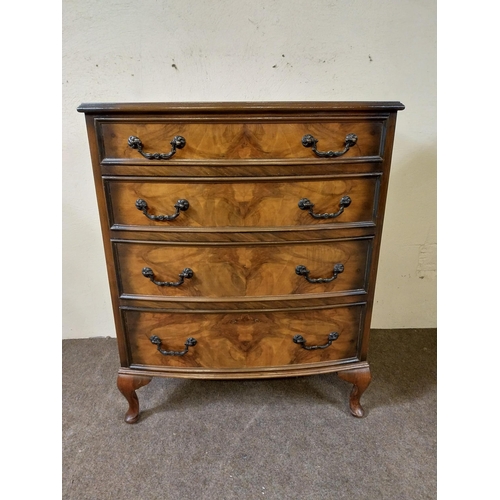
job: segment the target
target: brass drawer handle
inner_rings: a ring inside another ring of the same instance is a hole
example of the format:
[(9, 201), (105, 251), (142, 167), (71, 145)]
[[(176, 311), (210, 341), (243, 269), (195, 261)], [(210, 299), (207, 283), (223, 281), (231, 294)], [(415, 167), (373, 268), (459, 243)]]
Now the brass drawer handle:
[(331, 213), (315, 214), (313, 211), (314, 204), (310, 200), (306, 198), (301, 199), (298, 203), (299, 209), (304, 210), (308, 210), (310, 215), (315, 218), (319, 219), (336, 218), (344, 212), (344, 209), (350, 205), (352, 201), (349, 196), (343, 196), (339, 203), (339, 209), (336, 213)]
[(152, 269), (148, 267), (144, 267), (142, 271), (143, 276), (151, 280), (154, 284), (158, 286), (175, 287), (182, 285), (184, 283), (184, 279), (191, 279), (195, 273), (190, 268), (186, 268), (179, 274), (179, 278), (180, 278), (178, 282), (164, 282), (155, 280), (155, 275)]
[(306, 267), (302, 265), (298, 265), (295, 271), (297, 275), (302, 276), (310, 283), (327, 283), (332, 281), (336, 279), (338, 275), (344, 271), (344, 266), (340, 263), (336, 263), (333, 269), (333, 276), (330, 278), (310, 278), (309, 275), (310, 271)]
[(188, 351), (189, 347), (193, 347), (197, 344), (197, 340), (191, 337), (186, 340), (185, 344), (185, 349), (182, 351), (169, 351), (162, 349), (162, 342), (160, 338), (155, 335), (150, 337), (151, 343), (157, 345), (157, 349), (162, 355), (167, 356), (180, 356), (185, 355)]
[(339, 337), (339, 333), (335, 332), (331, 332), (328, 336), (328, 341), (326, 344), (317, 346), (307, 346), (305, 345), (306, 341), (301, 335), (297, 335), (293, 337), (293, 342), (297, 344), (300, 344), (304, 349), (309, 350), (324, 349), (328, 347), (332, 344), (332, 342), (338, 339)]
[(137, 209), (143, 212), (143, 214), (151, 220), (160, 221), (169, 221), (174, 219), (178, 217), (181, 211), (185, 211), (189, 209), (189, 202), (184, 199), (179, 199), (175, 205), (174, 203), (174, 208), (176, 209), (176, 213), (169, 215), (153, 215), (148, 212), (148, 206), (146, 201), (142, 199), (138, 199), (135, 204)]
[(142, 156), (150, 160), (168, 160), (175, 154), (177, 149), (182, 149), (186, 146), (186, 141), (184, 137), (180, 136), (176, 136), (170, 141), (171, 149), (170, 153), (145, 153), (143, 150), (143, 143), (138, 137), (134, 136), (130, 136), (128, 140), (128, 146), (132, 148), (137, 150)]
[(302, 145), (305, 147), (312, 148), (312, 151), (319, 157), (328, 157), (326, 158), (334, 157), (338, 157), (344, 155), (350, 148), (356, 144), (358, 137), (354, 134), (346, 134), (344, 145), (344, 149), (341, 151), (333, 151), (321, 152), (316, 149), (316, 145), (318, 140), (309, 134), (303, 136), (302, 141)]

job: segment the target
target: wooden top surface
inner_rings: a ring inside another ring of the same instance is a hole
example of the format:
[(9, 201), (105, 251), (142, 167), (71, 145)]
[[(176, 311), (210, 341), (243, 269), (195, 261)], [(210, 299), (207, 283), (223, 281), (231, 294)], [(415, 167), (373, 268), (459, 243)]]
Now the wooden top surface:
[(89, 113), (197, 113), (213, 113), (264, 112), (268, 113), (273, 112), (314, 112), (351, 111), (365, 112), (370, 111), (393, 111), (402, 110), (406, 107), (399, 101), (292, 101), (288, 102), (278, 101), (274, 102), (175, 102), (155, 103), (151, 102), (141, 103), (83, 103), (76, 109), (80, 112)]

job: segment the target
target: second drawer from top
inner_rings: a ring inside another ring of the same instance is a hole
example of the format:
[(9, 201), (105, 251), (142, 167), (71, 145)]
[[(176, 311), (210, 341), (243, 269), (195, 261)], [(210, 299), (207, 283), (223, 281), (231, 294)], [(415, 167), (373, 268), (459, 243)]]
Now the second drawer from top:
[(373, 226), (376, 222), (377, 205), (380, 176), (376, 175), (360, 176), (343, 176), (332, 178), (300, 179), (270, 179), (254, 178), (243, 182), (238, 178), (222, 179), (203, 178), (186, 180), (156, 178), (105, 178), (112, 229), (174, 230), (181, 228), (200, 230), (207, 228), (241, 228), (296, 227), (333, 224), (344, 227), (357, 226)]

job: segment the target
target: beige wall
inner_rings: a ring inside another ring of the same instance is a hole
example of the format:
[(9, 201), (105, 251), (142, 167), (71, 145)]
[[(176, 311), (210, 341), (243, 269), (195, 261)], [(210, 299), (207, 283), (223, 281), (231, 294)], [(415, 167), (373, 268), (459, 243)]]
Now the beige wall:
[(436, 327), (436, 1), (382, 0), (375, 2), (363, 0), (275, 1), (145, 1), (63, 0), (63, 338), (115, 336), (83, 114), (76, 113), (76, 107), (83, 102), (318, 100), (400, 100), (407, 109), (399, 113), (372, 325), (375, 329)]

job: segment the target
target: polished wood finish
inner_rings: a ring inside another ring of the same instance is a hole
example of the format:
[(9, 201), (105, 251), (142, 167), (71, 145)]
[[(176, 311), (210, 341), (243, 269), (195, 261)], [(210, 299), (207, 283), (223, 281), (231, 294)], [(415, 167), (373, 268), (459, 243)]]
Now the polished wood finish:
[(348, 175), (380, 175), (383, 171), (385, 158), (374, 158), (367, 161), (362, 158), (341, 158), (333, 159), (317, 158), (313, 161), (308, 161), (296, 159), (256, 160), (234, 160), (226, 164), (223, 160), (209, 160), (205, 161), (183, 160), (176, 160), (175, 156), (167, 161), (153, 161), (144, 159), (140, 160), (108, 159), (100, 161), (100, 172), (103, 178), (112, 179), (119, 177), (123, 179), (140, 176), (143, 180), (152, 177), (163, 177), (167, 180), (174, 179), (181, 181), (197, 178), (217, 178), (223, 180), (230, 178), (236, 178), (240, 181), (247, 177), (252, 177), (254, 181), (259, 177), (266, 177), (270, 180), (278, 177), (283, 180), (291, 180), (295, 178), (313, 177), (318, 180), (343, 174)]
[[(208, 244), (200, 245), (144, 243), (127, 241), (114, 244), (120, 271), (122, 295), (176, 297), (235, 297), (285, 295), (292, 294), (366, 292), (367, 268), (372, 238), (351, 240), (333, 240), (324, 243), (248, 244)], [(143, 267), (149, 267), (154, 271), (156, 281), (177, 281), (179, 273), (185, 268), (191, 268), (195, 275), (178, 287), (158, 286), (142, 275)], [(310, 283), (302, 276), (297, 275), (295, 271), (298, 265), (305, 265), (310, 271), (310, 278), (332, 278), (335, 264), (344, 265), (344, 271), (338, 274), (336, 279), (327, 283)]]
[[(178, 312), (172, 313), (124, 310), (127, 326), (132, 365), (140, 365), (180, 367), (198, 367), (207, 369), (265, 367), (274, 367), (295, 364), (316, 363), (324, 361), (350, 360), (357, 361), (358, 342), (364, 305), (355, 304), (350, 306), (306, 311), (278, 311), (243, 313), (236, 311), (222, 313)], [(186, 338), (194, 337), (198, 343), (182, 356), (163, 356), (149, 339), (155, 334), (162, 340), (165, 349), (182, 351)], [(300, 334), (305, 338), (308, 345), (326, 345), (330, 332), (338, 332), (340, 337), (325, 349), (307, 350), (293, 342), (293, 336)]]
[[(334, 372), (353, 385), (350, 401), (351, 412), (358, 417), (364, 414), (359, 400), (371, 380), (367, 359), (370, 324), (397, 112), (405, 107), (399, 102), (283, 102), (279, 103), (84, 103), (77, 109), (85, 114), (120, 357), (118, 387), (129, 403), (126, 422), (137, 422), (139, 411), (136, 390), (154, 377), (233, 379), (283, 377)], [(148, 160), (127, 145), (129, 136), (139, 136), (146, 152), (168, 153), (173, 136), (184, 135), (187, 144), (168, 160)], [(343, 150), (346, 134), (357, 134), (358, 142), (339, 158), (319, 158), (301, 143), (303, 134), (313, 134), (319, 151)], [(188, 199), (190, 208), (171, 221), (152, 221), (134, 206), (139, 198), (145, 200), (152, 215), (172, 215), (177, 199)], [(314, 213), (336, 213), (342, 196), (350, 196), (351, 203), (338, 218), (316, 219), (298, 207), (299, 199), (308, 198), (314, 205)], [(144, 267), (152, 268), (158, 281), (177, 281), (179, 273), (188, 266), (195, 275), (177, 287), (159, 287), (141, 274)], [(310, 283), (294, 272), (297, 265), (307, 266), (311, 278), (329, 278), (336, 263), (344, 264), (344, 271), (329, 283)], [(156, 335), (163, 351), (183, 352), (188, 337), (197, 340), (183, 355), (164, 355), (150, 339)], [(308, 345), (326, 347), (309, 351), (292, 339), (300, 334)], [(328, 344), (328, 333), (337, 331), (340, 336)]]
[[(191, 182), (176, 182), (162, 178), (141, 181), (136, 178), (127, 181), (117, 180), (109, 181), (108, 188), (113, 226), (147, 226), (168, 230), (175, 228), (246, 227), (294, 226), (327, 225), (374, 225), (376, 212), (376, 197), (379, 181), (379, 176), (362, 177), (352, 176), (329, 179), (287, 180), (270, 180), (266, 178), (219, 182), (209, 179), (194, 178)], [(146, 201), (152, 215), (169, 215), (175, 212), (174, 206), (178, 199), (186, 199), (189, 203), (189, 209), (181, 213), (176, 219), (168, 221), (151, 220), (135, 207), (138, 199)], [(325, 219), (315, 219), (307, 211), (299, 209), (298, 202), (305, 197), (314, 203), (314, 213), (330, 213), (338, 211), (342, 196), (349, 196), (352, 201), (337, 218)]]
[(242, 159), (292, 159), (299, 158), (314, 160), (315, 156), (311, 149), (303, 146), (301, 140), (304, 135), (311, 134), (318, 140), (318, 149), (329, 150), (343, 150), (346, 135), (356, 132), (359, 141), (345, 154), (346, 158), (380, 156), (381, 139), (383, 128), (383, 120), (356, 120), (328, 122), (269, 123), (266, 118), (244, 123), (214, 123), (205, 119), (199, 123), (179, 121), (172, 123), (172, 117), (164, 123), (158, 123), (159, 119), (154, 119), (153, 123), (147, 123), (143, 118), (139, 121), (133, 120), (121, 121), (101, 120), (100, 124), (103, 143), (102, 145), (103, 159), (118, 158), (142, 159), (140, 153), (128, 146), (127, 141), (130, 136), (135, 136), (141, 139), (145, 152), (156, 152), (167, 153), (171, 150), (170, 141), (176, 136), (182, 136), (187, 140), (184, 149), (176, 151), (176, 159), (202, 160), (221, 159), (227, 160)]
[(135, 391), (141, 387), (147, 385), (152, 379), (152, 377), (144, 376), (123, 374), (119, 373), (117, 380), (117, 387), (129, 403), (129, 408), (126, 413), (125, 418), (125, 422), (131, 424), (137, 422), (139, 415), (139, 401)]
[(88, 116), (139, 116), (143, 117), (172, 116), (178, 115), (191, 117), (204, 116), (210, 117), (220, 115), (224, 118), (238, 114), (244, 117), (253, 115), (267, 117), (277, 116), (281, 117), (312, 116), (320, 117), (324, 114), (332, 115), (348, 113), (352, 116), (356, 116), (361, 113), (385, 113), (403, 110), (405, 106), (399, 101), (281, 101), (256, 102), (174, 102), (108, 103), (82, 103), (76, 110), (84, 113)]
[(338, 376), (342, 379), (353, 384), (350, 396), (349, 404), (352, 415), (359, 418), (364, 416), (364, 410), (360, 403), (360, 398), (367, 388), (371, 381), (371, 374), (369, 366), (350, 370), (346, 370), (338, 372)]

